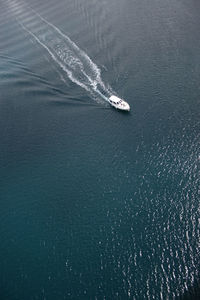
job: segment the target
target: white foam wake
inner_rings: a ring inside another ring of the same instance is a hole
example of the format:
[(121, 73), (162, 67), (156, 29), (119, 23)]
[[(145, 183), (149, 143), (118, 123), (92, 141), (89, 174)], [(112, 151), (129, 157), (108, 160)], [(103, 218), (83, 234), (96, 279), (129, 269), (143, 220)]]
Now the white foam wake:
[(111, 95), (112, 91), (108, 84), (107, 87), (101, 78), (101, 72), (97, 65), (93, 62), (87, 54), (82, 50), (67, 36), (63, 33), (55, 26), (46, 20), (34, 10), (21, 1), (9, 0), (7, 3), (14, 14), (17, 20), (24, 30), (30, 34), (39, 44), (47, 50), (51, 57), (67, 75), (70, 80), (83, 88), (92, 94), (96, 93), (106, 100), (105, 95)]

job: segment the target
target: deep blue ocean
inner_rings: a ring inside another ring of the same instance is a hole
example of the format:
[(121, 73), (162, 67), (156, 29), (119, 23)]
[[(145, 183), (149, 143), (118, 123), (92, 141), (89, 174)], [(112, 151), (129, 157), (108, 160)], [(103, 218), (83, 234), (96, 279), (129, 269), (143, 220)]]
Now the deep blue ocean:
[[(0, 300), (121, 300), (132, 299), (136, 300), (197, 299), (199, 291), (200, 267), (200, 205), (199, 201), (200, 121), (200, 2), (196, 0), (47, 0), (0, 0)], [(131, 105), (131, 113), (122, 113), (111, 107), (105, 98), (113, 94), (123, 98)]]

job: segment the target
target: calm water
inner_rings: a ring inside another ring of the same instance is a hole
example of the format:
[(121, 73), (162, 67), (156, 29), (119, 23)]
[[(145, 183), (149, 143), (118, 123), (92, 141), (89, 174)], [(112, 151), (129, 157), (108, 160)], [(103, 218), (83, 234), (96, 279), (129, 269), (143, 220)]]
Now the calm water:
[[(200, 237), (199, 174), (200, 91), (199, 84), (200, 72), (199, 1), (173, 0), (84, 0), (34, 1), (1, 0), (0, 5), (0, 205), (0, 235), (1, 239), (0, 254), (0, 300), (11, 300), (44, 299), (48, 300), (75, 299), (179, 299), (185, 297), (191, 298), (192, 288), (198, 285), (200, 261), (199, 248)], [(99, 92), (107, 96), (113, 93), (125, 98), (131, 106), (131, 114), (125, 114), (112, 109)]]

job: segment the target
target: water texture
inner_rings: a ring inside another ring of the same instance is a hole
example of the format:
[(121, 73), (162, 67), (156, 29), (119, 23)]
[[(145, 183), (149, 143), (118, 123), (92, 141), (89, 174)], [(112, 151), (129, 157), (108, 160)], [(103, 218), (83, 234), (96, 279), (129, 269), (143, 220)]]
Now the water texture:
[[(123, 0), (90, 0), (28, 1), (6, 0), (0, 2), (0, 232), (1, 239), (0, 254), (0, 299), (11, 300), (104, 299), (108, 300), (119, 299), (199, 299), (200, 225), (199, 185), (200, 139), (200, 97), (199, 80), (200, 74), (199, 3), (194, 0), (151, 0)], [(115, 93), (127, 100), (131, 107), (131, 112), (127, 114), (121, 113), (109, 106), (105, 97)]]

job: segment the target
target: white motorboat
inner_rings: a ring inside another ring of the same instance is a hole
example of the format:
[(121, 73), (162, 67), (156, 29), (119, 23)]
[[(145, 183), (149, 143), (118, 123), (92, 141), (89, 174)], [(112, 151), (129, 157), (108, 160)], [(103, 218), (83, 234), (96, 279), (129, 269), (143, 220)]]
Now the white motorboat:
[(110, 104), (117, 109), (125, 111), (130, 111), (130, 107), (128, 103), (122, 99), (114, 95), (110, 96), (108, 99)]

